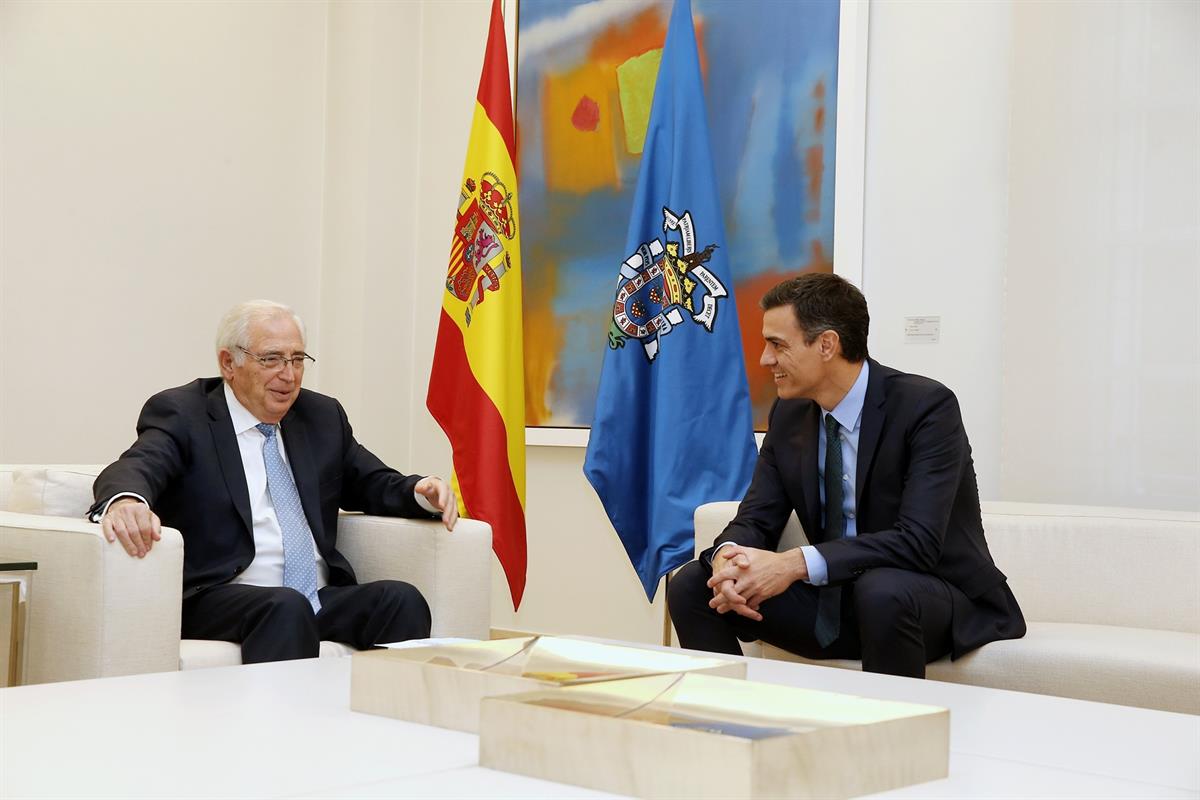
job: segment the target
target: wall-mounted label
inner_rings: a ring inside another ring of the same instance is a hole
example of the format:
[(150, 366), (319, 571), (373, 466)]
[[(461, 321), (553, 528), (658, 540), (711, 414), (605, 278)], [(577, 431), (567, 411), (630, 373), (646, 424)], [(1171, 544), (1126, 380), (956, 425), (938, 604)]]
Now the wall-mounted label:
[(905, 318), (905, 344), (930, 343), (938, 343), (940, 336), (940, 316), (910, 316)]

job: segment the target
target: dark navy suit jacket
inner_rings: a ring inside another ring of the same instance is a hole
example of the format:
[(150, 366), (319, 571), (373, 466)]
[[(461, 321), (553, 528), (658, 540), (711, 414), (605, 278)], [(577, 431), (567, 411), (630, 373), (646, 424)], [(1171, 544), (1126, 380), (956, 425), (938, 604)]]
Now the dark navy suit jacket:
[[(116, 494), (133, 491), (146, 499), (165, 525), (180, 530), (184, 541), (184, 598), (234, 578), (248, 567), (255, 554), (246, 478), (220, 378), (207, 378), (158, 393), (147, 401), (138, 420), (136, 442), (95, 480), (93, 514)], [(406, 476), (390, 468), (356, 441), (344, 410), (336, 399), (303, 389), (281, 423), (281, 433), (301, 501), (317, 547), (328, 565), (330, 585), (355, 584), (354, 571), (336, 546), (338, 508), (381, 515), (435, 518), (416, 503), (413, 488), (422, 476)]]
[[(897, 371), (871, 361), (862, 415), (855, 490), (858, 536), (823, 542), (818, 463), (820, 408), (812, 399), (777, 400), (770, 413), (769, 426), (749, 489), (735, 517), (713, 545), (727, 541), (775, 551), (788, 516), (795, 511), (811, 542), (827, 561), (830, 586), (845, 583), (874, 568), (890, 567), (937, 575), (955, 588), (952, 628), (954, 658), (993, 640), (1022, 637), (1027, 626), (1003, 573), (994, 564), (985, 539), (970, 447), (956, 397), (947, 387), (930, 379)], [(711, 563), (711, 549), (704, 553), (704, 561)]]

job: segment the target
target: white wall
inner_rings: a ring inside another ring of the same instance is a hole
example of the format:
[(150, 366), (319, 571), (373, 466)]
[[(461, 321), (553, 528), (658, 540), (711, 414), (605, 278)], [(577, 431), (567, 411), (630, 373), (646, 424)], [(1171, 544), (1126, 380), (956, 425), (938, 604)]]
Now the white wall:
[[(863, 286), (871, 311), (870, 349), (874, 358), (893, 367), (936, 378), (955, 390), (973, 449), (982, 497), (995, 499), (999, 495), (1001, 320), (1006, 253), (1009, 66), (1011, 58), (1010, 5), (1006, 2), (934, 2), (885, 2), (871, 6), (866, 147)], [(941, 332), (938, 344), (904, 344), (905, 316), (941, 316)]]
[[(414, 414), (424, 414), (423, 395), (415, 394), (414, 382), (422, 383), (429, 364), (415, 359), (423, 308), (437, 302), (436, 286), (422, 280), (414, 255), (424, 229), (420, 217), (426, 205), (443, 209), (443, 217), (453, 218), (452, 200), (440, 202), (419, 195), (422, 129), (419, 124), (423, 49), (418, 35), (424, 14), (420, 3), (334, 3), (329, 10), (329, 78), (321, 300), (322, 356), (326, 366), (320, 377), (320, 389), (341, 399), (359, 438), (383, 459), (403, 469), (447, 473), (439, 454), (414, 460), (411, 447)], [(456, 185), (451, 182), (437, 197), (451, 197)]]
[[(871, 5), (864, 243), (864, 288), (872, 308), (872, 354), (884, 362), (943, 380), (959, 395), (984, 499), (1183, 509), (1200, 509), (1200, 69), (1200, 4), (1170, 0), (1081, 0), (1077, 2), (924, 2), (895, 0)], [(942, 327), (939, 344), (904, 344), (903, 317), (940, 314)]]
[(1006, 275), (1004, 384), (999, 418), (1003, 421), (1002, 495), (1021, 500), (1178, 509), (1200, 509), (1200, 75), (1200, 2), (1093, 1), (1014, 7), (1014, 38), (1021, 56), (1013, 65), (1010, 182), (1011, 233)]
[[(130, 442), (137, 409), (151, 391), (211, 372), (212, 332), (219, 312), (236, 300), (262, 295), (292, 302), (308, 318), (318, 365), (305, 384), (341, 397), (361, 439), (398, 468), (448, 474), (449, 448), (424, 406), (448, 245), (490, 2), (73, 3), (5, 1), (0, 16), (0, 462), (102, 461)], [(960, 395), (985, 498), (1106, 502), (1123, 485), (1153, 489), (1118, 496), (1132, 505), (1200, 506), (1196, 464), (1196, 207), (1198, 133), (1195, 5), (888, 1), (871, 5), (863, 279), (873, 313), (872, 353), (886, 363), (940, 378)], [(529, 582), (522, 610), (514, 615), (499, 568), (492, 583), (495, 627), (581, 632), (645, 641), (661, 637), (662, 601), (649, 605), (582, 472), (582, 449), (536, 447), (528, 451)], [(904, 345), (903, 316), (941, 315), (941, 344)], [(1118, 455), (1130, 435), (1153, 441), (1157, 476)], [(1079, 397), (1101, 397), (1041, 424), (1039, 397)], [(1108, 104), (1141, 107), (1144, 137), (1129, 141)], [(1107, 88), (1097, 85), (1095, 66), (1115, 58)], [(1109, 470), (1100, 476), (1075, 477), (1087, 465)]]
[(238, 300), (265, 295), (291, 303), (311, 319), (318, 311), (325, 81), (325, 9), (323, 4), (83, 2), (5, 2), (0, 13), (0, 462), (99, 461), (113, 458), (133, 440), (136, 411), (153, 391), (216, 372), (213, 339), (218, 315)]

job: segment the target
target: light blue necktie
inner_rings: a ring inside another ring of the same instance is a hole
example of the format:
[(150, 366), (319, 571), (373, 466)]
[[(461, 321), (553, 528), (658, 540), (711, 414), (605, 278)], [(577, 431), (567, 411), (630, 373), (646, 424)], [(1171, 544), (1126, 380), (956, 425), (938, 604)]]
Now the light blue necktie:
[(276, 440), (276, 425), (261, 423), (255, 426), (264, 435), (263, 456), (269, 493), (283, 534), (284, 564), (284, 586), (295, 589), (303, 594), (310, 602), (315, 612), (319, 611), (321, 606), (317, 591), (317, 576), (312, 533), (302, 507), (299, 495), (291, 473), (283, 461)]

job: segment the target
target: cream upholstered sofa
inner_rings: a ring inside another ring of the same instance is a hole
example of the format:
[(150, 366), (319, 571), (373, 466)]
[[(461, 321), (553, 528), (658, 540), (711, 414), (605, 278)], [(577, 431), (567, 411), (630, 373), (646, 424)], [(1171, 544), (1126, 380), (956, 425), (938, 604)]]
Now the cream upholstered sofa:
[[(144, 559), (131, 558), (118, 545), (106, 543), (97, 525), (82, 518), (92, 501), (91, 486), (102, 465), (0, 465), (0, 560), (37, 561), (28, 623), (29, 684), (241, 663), (239, 646), (231, 643), (187, 640), (180, 638), (183, 542), (177, 530), (164, 527), (161, 539)], [(414, 583), (430, 604), (434, 637), (488, 638), (490, 630), (491, 528), (485, 522), (463, 519), (450, 534), (437, 522), (345, 514), (339, 520), (338, 545), (354, 567), (360, 581), (390, 578)], [(323, 641), (321, 656), (351, 653), (347, 645)]]
[[(1195, 714), (1200, 714), (1200, 513), (1016, 503), (983, 503), (983, 520), (989, 547), (996, 563), (1006, 575), (1027, 619), (1028, 631), (1023, 639), (993, 642), (953, 662), (948, 657), (928, 665), (927, 676), (932, 679)], [(736, 512), (737, 502), (705, 504), (696, 510), (697, 552), (708, 547)], [(803, 662), (807, 660), (762, 642), (745, 645), (750, 654)], [(794, 514), (780, 548), (807, 543)], [(834, 660), (807, 662), (860, 670), (859, 661)]]

